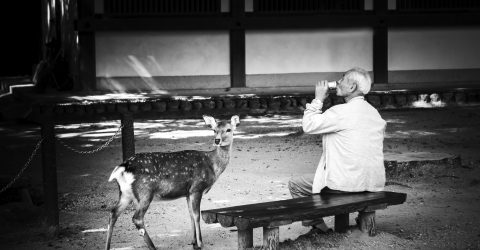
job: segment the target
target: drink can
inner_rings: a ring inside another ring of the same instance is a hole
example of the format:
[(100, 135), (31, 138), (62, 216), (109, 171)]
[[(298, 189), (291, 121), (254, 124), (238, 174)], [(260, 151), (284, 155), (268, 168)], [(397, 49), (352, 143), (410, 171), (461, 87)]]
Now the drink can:
[(332, 89), (336, 89), (337, 83), (336, 81), (332, 81), (327, 83), (328, 87), (328, 88), (332, 90)]

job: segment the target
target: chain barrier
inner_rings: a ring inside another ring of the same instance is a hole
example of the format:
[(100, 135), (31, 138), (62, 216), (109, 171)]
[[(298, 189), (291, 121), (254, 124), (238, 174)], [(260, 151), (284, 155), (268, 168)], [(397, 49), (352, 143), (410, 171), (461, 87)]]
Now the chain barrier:
[(77, 153), (80, 154), (92, 154), (100, 151), (101, 150), (102, 150), (110, 144), (120, 132), (123, 127), (123, 125), (121, 125), (112, 137), (109, 138), (104, 144), (97, 148), (92, 150), (86, 150), (84, 151), (76, 149), (70, 146), (63, 141), (59, 138), (56, 139), (61, 143), (59, 144), (61, 144), (72, 151)]
[(13, 185), (20, 177), (23, 173), (29, 166), (33, 158), (36, 154), (37, 151), (42, 143), (44, 139), (42, 137), (36, 145), (32, 153), (22, 169), (19, 172), (7, 185), (0, 190), (0, 194), (1, 194)]
[[(24, 166), (12, 180), (4, 187), (0, 190), (0, 195), (4, 192), (9, 188), (18, 180), (25, 170), (29, 167), (32, 160), (38, 150), (44, 139), (42, 137), (36, 145), (32, 153), (27, 161)], [(82, 154), (90, 154), (98, 152), (108, 146), (115, 138), (120, 132), (123, 127), (123, 125), (121, 125), (112, 137), (109, 138), (104, 144), (97, 148), (93, 150), (85, 151), (78, 150), (68, 145), (64, 142), (58, 138), (57, 139), (62, 145), (71, 150), (77, 153)]]

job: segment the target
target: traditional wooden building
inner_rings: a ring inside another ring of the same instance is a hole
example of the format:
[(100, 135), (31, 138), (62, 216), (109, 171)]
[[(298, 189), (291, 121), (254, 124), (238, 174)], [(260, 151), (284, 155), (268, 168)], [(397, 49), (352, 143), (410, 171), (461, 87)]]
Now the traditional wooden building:
[(222, 93), (232, 90), (236, 93), (283, 92), (300, 92), (311, 91), (311, 86), (320, 79), (337, 79), (341, 73), (354, 66), (360, 66), (372, 72), (377, 90), (449, 87), (463, 88), (479, 84), (480, 74), (480, 2), (465, 0), (433, 1), (419, 0), (191, 0), (79, 0), (79, 14), (76, 24), (79, 46), (79, 70), (76, 89), (112, 92), (157, 92), (177, 90), (195, 90)]

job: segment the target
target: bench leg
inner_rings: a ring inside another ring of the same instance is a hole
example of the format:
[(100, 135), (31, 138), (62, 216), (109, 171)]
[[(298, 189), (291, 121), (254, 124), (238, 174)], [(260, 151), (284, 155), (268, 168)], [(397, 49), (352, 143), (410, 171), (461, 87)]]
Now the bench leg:
[(374, 236), (376, 235), (375, 216), (375, 211), (369, 212), (360, 211), (358, 217), (358, 223), (359, 229), (363, 232), (368, 232), (370, 236)]
[(349, 213), (345, 213), (347, 214), (343, 214), (335, 215), (335, 222), (334, 226), (335, 232), (341, 233), (345, 233), (347, 231), (349, 224)]
[(273, 227), (271, 228), (267, 227), (263, 227), (263, 245), (262, 249), (270, 250), (274, 250), (279, 249), (279, 227)]
[(247, 228), (249, 229), (242, 230), (238, 230), (238, 249), (241, 250), (247, 249), (249, 248), (253, 248), (253, 229), (251, 228)]

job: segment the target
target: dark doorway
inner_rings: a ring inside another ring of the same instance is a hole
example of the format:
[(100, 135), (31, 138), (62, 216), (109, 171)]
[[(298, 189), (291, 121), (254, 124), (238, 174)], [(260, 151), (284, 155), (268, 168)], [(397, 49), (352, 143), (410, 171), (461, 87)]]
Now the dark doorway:
[(1, 64), (0, 71), (0, 77), (21, 76), (32, 76), (35, 65), (39, 62), (41, 55), (41, 0), (16, 0), (12, 1), (0, 1), (0, 26), (1, 36), (0, 55)]

